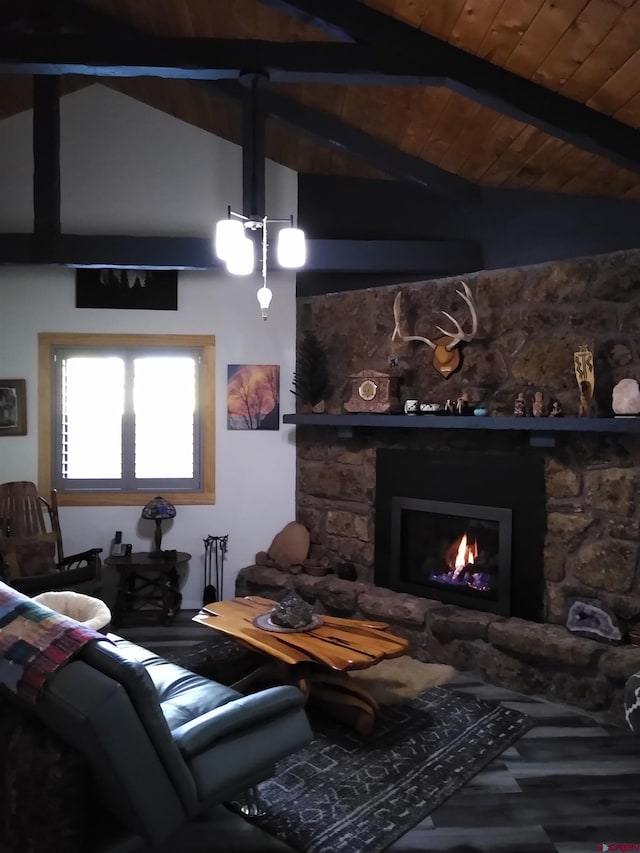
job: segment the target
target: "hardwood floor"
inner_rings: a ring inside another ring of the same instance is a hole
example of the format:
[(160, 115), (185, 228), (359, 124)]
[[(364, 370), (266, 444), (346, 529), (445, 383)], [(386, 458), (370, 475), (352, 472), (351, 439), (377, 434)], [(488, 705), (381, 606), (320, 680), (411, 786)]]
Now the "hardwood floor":
[(602, 842), (640, 844), (640, 739), (629, 731), (603, 723), (597, 718), (575, 709), (488, 685), (472, 674), (462, 673), (450, 685), (463, 692), (493, 700), (526, 713), (537, 722), (531, 730), (433, 813), (389, 849), (395, 853), (410, 853), (414, 851), (437, 851), (441, 853), (555, 853), (584, 853), (598, 850)]
[[(627, 730), (605, 723), (597, 715), (489, 685), (473, 673), (461, 673), (448, 685), (459, 691), (492, 700), (522, 711), (536, 720), (534, 727), (510, 748), (422, 822), (391, 846), (388, 853), (546, 853), (595, 853), (603, 842), (640, 845), (640, 739)], [(155, 853), (209, 853), (214, 849), (242, 853), (283, 852), (291, 849), (221, 807), (206, 818), (184, 828), (171, 842)], [(190, 615), (182, 612), (174, 628), (157, 629), (163, 638), (172, 633), (183, 640)], [(136, 640), (137, 629), (117, 631)]]

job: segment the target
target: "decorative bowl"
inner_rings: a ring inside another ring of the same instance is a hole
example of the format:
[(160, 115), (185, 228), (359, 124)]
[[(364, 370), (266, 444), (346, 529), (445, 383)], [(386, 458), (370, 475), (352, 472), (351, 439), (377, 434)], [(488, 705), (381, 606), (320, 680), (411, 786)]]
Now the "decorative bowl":
[(291, 628), (278, 625), (271, 620), (270, 613), (256, 615), (252, 620), (253, 624), (260, 629), (275, 633), (302, 633), (310, 631), (324, 624), (324, 621), (319, 614), (314, 614), (310, 623), (304, 626), (297, 628)]

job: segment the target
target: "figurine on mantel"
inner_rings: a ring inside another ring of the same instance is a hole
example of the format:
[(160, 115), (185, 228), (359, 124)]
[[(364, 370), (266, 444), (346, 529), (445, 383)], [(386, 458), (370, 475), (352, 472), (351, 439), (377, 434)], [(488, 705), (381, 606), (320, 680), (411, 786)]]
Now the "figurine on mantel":
[(456, 414), (460, 415), (464, 415), (468, 414), (468, 403), (469, 401), (468, 392), (464, 391), (457, 399), (455, 408)]
[(592, 387), (588, 381), (584, 381), (580, 383), (579, 407), (578, 412), (578, 417), (589, 417), (592, 413), (592, 395), (593, 391)]
[(557, 399), (551, 399), (548, 417), (564, 417), (560, 401)]
[(515, 398), (514, 403), (514, 408), (513, 413), (515, 417), (524, 417), (526, 414), (526, 403), (525, 396), (523, 392), (518, 392)]
[(578, 351), (574, 353), (574, 368), (579, 390), (579, 400), (578, 417), (590, 417), (593, 413), (593, 406), (592, 402), (595, 378), (593, 354), (584, 344)]
[(544, 414), (544, 397), (542, 391), (536, 391), (533, 396), (532, 411), (532, 415), (535, 417), (542, 417)]

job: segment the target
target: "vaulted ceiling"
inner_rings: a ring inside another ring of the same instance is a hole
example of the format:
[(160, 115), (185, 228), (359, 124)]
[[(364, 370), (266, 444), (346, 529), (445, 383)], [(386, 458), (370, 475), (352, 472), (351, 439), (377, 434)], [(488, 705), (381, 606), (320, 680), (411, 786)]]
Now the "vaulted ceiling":
[[(182, 119), (234, 141), (240, 141), (238, 94), (233, 82), (241, 70), (266, 70), (272, 79), (263, 97), (268, 118), (266, 156), (299, 172), (367, 176), (383, 173), (427, 183), (440, 171), (480, 185), (640, 198), (640, 2), (636, 0), (367, 0), (261, 0), (78, 0), (54, 3), (5, 0), (0, 5), (0, 66), (16, 75), (52, 66), (98, 71), (107, 84)], [(13, 76), (0, 87), (0, 115), (7, 115), (31, 105), (31, 76)], [(92, 83), (91, 77), (64, 76), (65, 90)], [(33, 34), (30, 13), (34, 11), (40, 34)], [(54, 32), (61, 24), (65, 38)]]
[(265, 116), (265, 156), (300, 173), (402, 179), (452, 197), (472, 197), (480, 186), (639, 200), (640, 194), (640, 0), (274, 0), (58, 0), (2, 0), (0, 10), (0, 118), (33, 106), (33, 77), (60, 78), (62, 93), (99, 81), (141, 101), (234, 142), (242, 143), (242, 104), (248, 90), (237, 81), (249, 71), (268, 76), (259, 93)]

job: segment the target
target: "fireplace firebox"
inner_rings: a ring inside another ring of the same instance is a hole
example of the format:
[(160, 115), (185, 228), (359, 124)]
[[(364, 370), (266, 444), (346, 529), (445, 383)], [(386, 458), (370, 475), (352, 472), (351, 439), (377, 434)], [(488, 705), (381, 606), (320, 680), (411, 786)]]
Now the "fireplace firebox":
[(543, 598), (543, 550), (546, 527), (546, 506), (543, 463), (538, 457), (513, 454), (432, 454), (428, 452), (380, 449), (376, 456), (375, 583), (391, 589), (483, 611), (535, 620), (542, 620)]
[(423, 596), (432, 593), (442, 601), (506, 615), (510, 612), (511, 590), (511, 509), (416, 499), (393, 496), (392, 501), (391, 537), (392, 549), (392, 564), (407, 592)]

